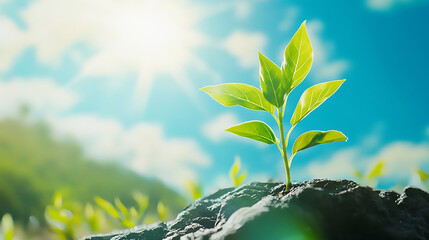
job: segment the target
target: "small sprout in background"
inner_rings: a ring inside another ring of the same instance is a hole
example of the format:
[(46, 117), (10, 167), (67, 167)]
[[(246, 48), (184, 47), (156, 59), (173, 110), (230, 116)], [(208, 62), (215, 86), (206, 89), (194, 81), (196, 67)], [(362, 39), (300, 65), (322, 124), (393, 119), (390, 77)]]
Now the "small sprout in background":
[(157, 210), (159, 217), (162, 222), (165, 222), (167, 218), (167, 209), (164, 204), (160, 201), (159, 201), (157, 205)]
[(135, 226), (133, 222), (131, 221), (131, 217), (129, 211), (125, 205), (121, 202), (119, 198), (115, 197), (114, 202), (117, 208), (121, 213), (122, 220), (121, 222), (124, 227), (131, 228)]
[(27, 234), (31, 235), (35, 235), (39, 233), (41, 229), (41, 224), (38, 218), (34, 216), (30, 216), (28, 219), (27, 232)]
[(85, 216), (86, 222), (89, 228), (92, 233), (99, 232), (102, 226), (105, 225), (105, 219), (104, 215), (102, 211), (96, 208), (94, 208), (92, 204), (88, 203), (87, 203), (84, 210), (85, 212)]
[(65, 207), (63, 201), (63, 196), (61, 192), (55, 193), (52, 201), (52, 205), (48, 205), (45, 210), (45, 218), (51, 230), (56, 233), (59, 239), (70, 240), (75, 239), (75, 234), (76, 226), (80, 224), (81, 220), (79, 215), (73, 213), (70, 209)]
[(221, 104), (228, 107), (238, 105), (251, 110), (265, 111), (271, 114), (277, 122), (280, 132), (280, 139), (276, 138), (274, 132), (266, 123), (259, 121), (249, 121), (227, 129), (225, 130), (237, 135), (245, 137), (271, 145), (276, 145), (282, 155), (286, 171), (286, 191), (291, 187), (290, 165), (296, 153), (303, 150), (316, 145), (334, 142), (346, 141), (347, 137), (339, 131), (311, 131), (304, 133), (296, 139), (292, 149), (292, 153), (289, 160), (286, 150), (289, 142), (289, 136), (298, 123), (335, 93), (345, 80), (339, 80), (321, 83), (313, 86), (304, 91), (300, 98), (290, 121), (291, 126), (286, 136), (284, 131), (283, 120), (287, 99), (292, 90), (302, 82), (309, 72), (313, 61), (313, 49), (306, 28), (304, 21), (285, 49), (283, 62), (281, 68), (259, 52), (260, 71), (259, 74), (261, 91), (255, 87), (249, 85), (238, 83), (230, 83), (204, 87), (200, 89), (205, 92)]
[(429, 178), (429, 174), (425, 172), (424, 171), (419, 169), (415, 169), (415, 171), (418, 175), (421, 182), (427, 182), (425, 181)]
[(145, 196), (138, 192), (134, 192), (133, 195), (133, 197), (137, 204), (138, 208), (138, 210), (133, 207), (132, 207), (130, 211), (133, 218), (133, 222), (137, 223), (135, 225), (141, 224), (143, 219), (144, 219), (146, 211), (149, 205), (149, 198), (146, 196)]
[(190, 180), (188, 180), (186, 185), (189, 193), (192, 200), (194, 200), (194, 201), (202, 197), (202, 189), (201, 185), (197, 182)]
[(243, 182), (247, 175), (247, 172), (244, 172), (240, 174), (239, 173), (241, 166), (240, 156), (236, 156), (233, 164), (230, 170), (230, 176), (233, 181), (234, 185), (234, 186), (238, 186)]
[(414, 171), (418, 176), (421, 183), (423, 184), (424, 190), (428, 190), (429, 188), (429, 183), (428, 178), (429, 180), (429, 173), (426, 172), (420, 169), (415, 169)]
[(14, 222), (12, 217), (11, 214), (7, 213), (3, 215), (0, 226), (1, 232), (4, 240), (13, 240), (14, 234)]
[(114, 205), (100, 197), (96, 197), (94, 200), (105, 212), (120, 223), (120, 227), (132, 228), (133, 226), (129, 219), (128, 210), (122, 203), (118, 198), (115, 198), (115, 204), (116, 206), (119, 210), (116, 209)]
[(94, 201), (109, 215), (113, 218), (119, 220), (121, 219), (121, 217), (119, 213), (113, 205), (109, 202), (100, 197), (95, 197)]
[(362, 173), (356, 170), (355, 169), (354, 174), (359, 182), (362, 184), (365, 184), (369, 186), (376, 187), (378, 183), (378, 178), (382, 176), (384, 173), (384, 167), (385, 161), (382, 159), (375, 164), (373, 168), (368, 169), (367, 173), (365, 174)]
[(118, 222), (120, 223), (120, 227), (131, 228), (142, 223), (143, 218), (147, 208), (149, 204), (148, 198), (140, 193), (133, 193), (133, 197), (137, 204), (137, 209), (134, 207), (127, 208), (118, 197), (114, 199), (114, 205), (98, 196), (94, 199), (98, 206), (99, 206), (109, 215)]
[(380, 160), (374, 167), (370, 172), (368, 177), (370, 180), (375, 179), (381, 176), (384, 172), (384, 160)]

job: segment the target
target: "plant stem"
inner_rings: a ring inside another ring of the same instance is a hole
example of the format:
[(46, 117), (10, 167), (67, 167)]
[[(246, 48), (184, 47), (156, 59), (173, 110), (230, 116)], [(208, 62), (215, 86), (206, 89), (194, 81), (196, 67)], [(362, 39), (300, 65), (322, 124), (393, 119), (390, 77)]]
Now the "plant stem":
[(286, 147), (288, 142), (289, 142), (289, 138), (291, 133), (295, 126), (294, 124), (289, 130), (286, 137)]
[(290, 167), (293, 159), (295, 155), (296, 154), (292, 154), (290, 158), (289, 159), (289, 167)]
[[(283, 125), (283, 113), (281, 110), (281, 108), (278, 108), (279, 121), (279, 125), (281, 137), (281, 141), (283, 150), (283, 158), (286, 170), (287, 181), (286, 184), (286, 189), (284, 190), (288, 191), (290, 189), (291, 183), (290, 171), (289, 166), (286, 149), (286, 144), (287, 146), (285, 139)], [(290, 131), (292, 130), (290, 130), (288, 134), (288, 138), (289, 137)]]
[(281, 153), (282, 157), (284, 155), (283, 152), (283, 151), (279, 145), (280, 144), (276, 144), (276, 145)]

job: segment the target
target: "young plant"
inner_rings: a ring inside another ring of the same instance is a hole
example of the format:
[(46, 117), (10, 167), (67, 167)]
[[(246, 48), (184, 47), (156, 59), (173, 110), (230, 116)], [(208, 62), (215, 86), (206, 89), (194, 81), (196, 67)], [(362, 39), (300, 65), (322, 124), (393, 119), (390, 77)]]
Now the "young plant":
[(429, 173), (424, 171), (420, 169), (415, 169), (414, 172), (418, 175), (419, 179), (422, 184), (424, 189), (428, 190), (429, 188)]
[(202, 197), (202, 188), (200, 184), (196, 181), (188, 180), (186, 184), (186, 186), (188, 190), (190, 196), (193, 201), (194, 199), (194, 201)]
[(75, 235), (77, 226), (82, 222), (78, 213), (69, 207), (65, 207), (63, 196), (61, 192), (56, 192), (53, 197), (52, 204), (47, 206), (45, 209), (45, 218), (51, 230), (56, 233), (58, 238), (64, 240), (71, 240), (75, 239)]
[(283, 157), (286, 170), (286, 191), (290, 188), (291, 184), (290, 167), (293, 158), (298, 152), (316, 145), (347, 140), (346, 136), (338, 131), (310, 131), (303, 134), (297, 138), (292, 148), (292, 153), (289, 159), (286, 150), (291, 132), (301, 120), (318, 107), (326, 100), (335, 93), (345, 80), (340, 80), (322, 83), (313, 86), (304, 91), (300, 99), (290, 120), (291, 126), (285, 136), (283, 121), (287, 99), (293, 89), (299, 85), (307, 75), (310, 70), (313, 59), (313, 50), (309, 39), (304, 21), (287, 46), (284, 53), (284, 57), (281, 68), (259, 52), (260, 72), (259, 70), (260, 86), (262, 91), (255, 87), (249, 85), (238, 83), (229, 83), (205, 87), (201, 89), (221, 104), (229, 107), (238, 105), (252, 110), (265, 111), (271, 114), (277, 122), (280, 132), (280, 141), (275, 135), (273, 131), (266, 123), (259, 121), (249, 121), (225, 130), (237, 135), (253, 139), (264, 143), (277, 145)]
[(384, 165), (385, 161), (382, 159), (380, 159), (374, 166), (373, 168), (368, 169), (367, 173), (365, 174), (364, 174), (357, 170), (354, 171), (354, 173), (357, 178), (359, 182), (362, 182), (370, 186), (376, 187), (378, 183), (378, 178), (379, 178), (383, 175), (385, 166)]
[(149, 199), (141, 194), (139, 193), (134, 193), (133, 196), (138, 206), (138, 208), (133, 207), (129, 208), (126, 207), (119, 198), (114, 198), (114, 205), (100, 197), (95, 197), (95, 202), (109, 215), (120, 223), (120, 227), (124, 227), (131, 228), (141, 223), (144, 217), (144, 214), (149, 204)]
[(0, 223), (0, 229), (2, 234), (0, 236), (2, 235), (4, 240), (13, 240), (14, 234), (14, 222), (12, 217), (11, 214), (7, 213), (3, 215), (3, 216)]
[(233, 164), (230, 170), (230, 176), (234, 183), (234, 186), (238, 186), (243, 182), (247, 175), (247, 172), (242, 172), (244, 173), (240, 174), (239, 173), (241, 166), (240, 156), (236, 156)]
[(165, 222), (167, 219), (167, 208), (160, 200), (157, 205), (157, 210), (159, 217), (162, 222)]

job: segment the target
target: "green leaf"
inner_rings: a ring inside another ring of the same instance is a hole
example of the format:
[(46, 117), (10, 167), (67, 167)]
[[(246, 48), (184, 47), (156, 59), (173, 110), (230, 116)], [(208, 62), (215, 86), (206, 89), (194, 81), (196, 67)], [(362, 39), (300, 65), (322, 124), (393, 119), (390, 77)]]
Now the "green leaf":
[(114, 200), (116, 207), (120, 210), (126, 220), (127, 218), (128, 220), (129, 216), (128, 209), (126, 207), (120, 200), (119, 198), (115, 198)]
[(230, 170), (230, 176), (232, 179), (234, 183), (234, 186), (238, 186), (243, 182), (247, 175), (246, 171), (239, 176), (237, 176), (239, 172), (241, 167), (241, 163), (240, 158), (239, 156), (236, 156), (233, 164)]
[(95, 197), (95, 202), (110, 215), (114, 218), (116, 219), (120, 219), (121, 218), (118, 212), (112, 204), (105, 200), (100, 197)]
[(333, 130), (327, 131), (320, 131), (312, 130), (314, 131), (309, 131), (305, 133), (304, 133), (297, 138), (293, 146), (292, 153), (292, 154), (296, 154), (298, 152), (311, 147), (314, 146), (322, 144), (334, 142), (345, 141), (347, 140), (347, 137), (342, 133), (338, 131)]
[(98, 231), (99, 227), (99, 223), (101, 220), (96, 214), (96, 213), (93, 207), (90, 203), (87, 203), (84, 210), (86, 221), (88, 224), (92, 232)]
[(263, 94), (260, 90), (255, 87), (249, 85), (237, 83), (228, 83), (217, 85), (209, 86), (199, 89), (210, 95), (213, 99), (217, 101), (221, 104), (228, 107), (237, 105), (253, 110), (260, 110), (269, 112), (274, 114), (275, 107), (271, 104), (265, 99)]
[(139, 212), (138, 210), (139, 216), (140, 217), (142, 217), (144, 214), (146, 210), (149, 205), (149, 198), (146, 196), (145, 196), (138, 192), (134, 192), (133, 195), (133, 197), (137, 203), (139, 207)]
[(360, 173), (360, 172), (356, 170), (353, 172), (355, 176), (359, 179), (362, 179), (363, 177), (362, 173)]
[(65, 231), (67, 227), (68, 218), (67, 215), (62, 215), (60, 210), (56, 209), (55, 208), (51, 206), (47, 206), (45, 209), (45, 218), (47, 222), (51, 228), (56, 229), (60, 231)]
[(266, 57), (259, 52), (260, 71), (259, 73), (261, 89), (266, 100), (275, 106), (280, 107), (283, 105), (286, 92), (286, 83), (282, 79), (282, 73), (280, 68)]
[(287, 46), (285, 50), (284, 58), (282, 66), (282, 74), (285, 82), (287, 86), (287, 94), (288, 94), (305, 79), (312, 65), (314, 52), (313, 51), (310, 40), (308, 36), (305, 24), (305, 21), (304, 21)]
[(235, 186), (239, 186), (244, 180), (247, 176), (247, 172), (242, 173), (239, 177), (238, 176), (235, 180), (234, 178), (235, 182)]
[(259, 121), (250, 121), (235, 126), (230, 128), (226, 129), (226, 131), (233, 133), (239, 136), (245, 137), (259, 141), (268, 144), (272, 144), (276, 143), (276, 139), (274, 134), (272, 130), (268, 125), (263, 122)]
[(200, 185), (196, 182), (189, 180), (187, 182), (187, 187), (193, 200), (197, 200), (197, 199), (201, 198), (202, 194), (202, 190)]
[(161, 221), (163, 222), (166, 221), (167, 215), (167, 210), (165, 206), (162, 202), (158, 202), (157, 207), (157, 211)]
[(231, 178), (235, 178), (236, 174), (237, 175), (240, 168), (241, 162), (240, 163), (240, 158), (237, 156), (236, 156), (233, 164), (230, 169), (230, 174)]
[(324, 102), (326, 100), (335, 93), (345, 80), (335, 80), (337, 81), (332, 81), (318, 84), (311, 87), (306, 90), (301, 96), (293, 115), (291, 119), (291, 123), (293, 126), (295, 125)]
[(5, 240), (12, 240), (14, 235), (14, 222), (12, 217), (11, 214), (7, 213), (3, 215), (1, 222), (1, 229), (3, 233), (4, 239)]
[(420, 179), (421, 182), (425, 182), (429, 177), (429, 174), (421, 170), (417, 169), (415, 171), (418, 175)]
[(53, 205), (54, 207), (59, 209), (60, 208), (62, 207), (63, 201), (62, 193), (61, 192), (57, 192), (54, 194), (53, 201)]
[(369, 174), (369, 179), (373, 179), (382, 175), (383, 174), (384, 162), (383, 160), (382, 160), (377, 163)]
[(139, 220), (138, 217), (139, 219), (139, 215), (135, 207), (131, 207), (130, 209), (130, 213), (131, 219), (133, 219), (135, 221), (135, 225), (137, 225), (137, 221)]

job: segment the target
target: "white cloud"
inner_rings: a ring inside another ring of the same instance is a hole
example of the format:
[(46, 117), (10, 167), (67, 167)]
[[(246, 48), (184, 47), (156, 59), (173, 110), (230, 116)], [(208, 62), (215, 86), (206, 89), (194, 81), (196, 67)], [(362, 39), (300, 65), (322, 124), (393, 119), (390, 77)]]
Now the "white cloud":
[(72, 1), (62, 0), (40, 0), (31, 2), (28, 7), (21, 11), (21, 16), (27, 28), (21, 30), (8, 18), (0, 17), (0, 71), (6, 71), (11, 67), (18, 56), (28, 47), (33, 46), (38, 60), (45, 64), (55, 65), (59, 63), (63, 55), (69, 52), (77, 44), (84, 44), (90, 48), (93, 54), (88, 58), (83, 58), (81, 76), (109, 76), (113, 80), (115, 76), (132, 73), (138, 73), (137, 90), (140, 102), (145, 101), (148, 95), (155, 75), (162, 73), (170, 75), (184, 88), (190, 84), (184, 70), (188, 66), (195, 66), (199, 68), (206, 68), (205, 63), (193, 53), (193, 48), (205, 45), (205, 36), (193, 28), (196, 22), (203, 17), (199, 8), (185, 1), (165, 0), (156, 1), (146, 0), (139, 1), (135, 0), (116, 1), (112, 0), (76, 0)]
[(237, 30), (234, 32), (224, 41), (223, 46), (229, 53), (237, 59), (240, 66), (246, 68), (257, 66), (258, 62), (257, 57), (257, 50), (261, 51), (265, 46), (267, 42), (267, 39), (265, 35), (261, 33), (250, 33)]
[(353, 171), (360, 168), (353, 163), (359, 162), (359, 153), (358, 149), (352, 148), (347, 149), (343, 150), (337, 152), (333, 155), (326, 161), (319, 160), (315, 160), (308, 163), (304, 170), (299, 169), (297, 175), (302, 177), (303, 179), (322, 178), (340, 179), (347, 178), (351, 178), (353, 175)]
[(395, 1), (396, 0), (366, 0), (366, 3), (368, 7), (374, 10), (384, 10), (389, 9), (394, 5)]
[(48, 119), (48, 121), (55, 131), (56, 137), (69, 137), (78, 142), (84, 147), (86, 152), (92, 157), (97, 158), (104, 159), (108, 158), (113, 159), (121, 157), (125, 154), (125, 150), (123, 148), (123, 134), (125, 130), (119, 122), (111, 119), (102, 119), (94, 115), (73, 115), (66, 117), (52, 117)]
[(344, 72), (348, 69), (349, 65), (349, 61), (342, 59), (334, 60), (330, 59), (334, 51), (334, 45), (330, 42), (326, 41), (322, 38), (323, 24), (320, 20), (312, 20), (307, 23), (307, 27), (309, 36), (314, 50), (314, 59), (312, 69), (310, 73), (313, 79), (317, 81), (325, 81), (337, 79), (345, 77)]
[(241, 1), (240, 1), (235, 3), (235, 14), (238, 19), (244, 19), (248, 17), (251, 13), (252, 11), (252, 7), (250, 3), (249, 2)]
[(112, 119), (104, 119), (95, 115), (75, 115), (67, 117), (50, 118), (49, 122), (55, 131), (57, 138), (70, 137), (80, 143), (91, 157), (102, 159), (112, 159), (121, 161), (124, 165), (137, 172), (147, 176), (155, 177), (162, 180), (168, 184), (179, 189), (184, 186), (187, 179), (196, 179), (196, 173), (192, 170), (196, 168), (206, 167), (211, 164), (211, 159), (200, 147), (194, 140), (178, 138), (167, 138), (160, 125), (141, 123), (128, 128), (117, 121)]
[(209, 139), (214, 142), (220, 142), (220, 141), (230, 137), (233, 136), (231, 133), (225, 132), (225, 129), (238, 124), (240, 122), (236, 115), (232, 113), (225, 113), (219, 115), (208, 122), (205, 123), (202, 127), (202, 131), (205, 136)]
[(106, 119), (96, 115), (84, 114), (66, 114), (77, 103), (78, 97), (75, 93), (59, 85), (48, 79), (35, 79), (13, 79), (7, 82), (0, 82), (0, 95), (2, 99), (0, 103), (0, 118), (15, 117), (19, 114), (19, 110), (22, 105), (30, 106), (30, 119), (46, 120), (53, 130), (55, 137), (59, 139), (70, 138), (78, 142), (83, 148), (86, 154), (96, 159), (105, 160), (118, 160), (125, 166), (146, 176), (156, 177), (171, 185), (179, 188), (185, 184), (185, 180), (191, 178), (196, 179), (194, 169), (203, 168), (211, 165), (211, 159), (201, 148), (196, 141), (189, 139), (166, 137), (161, 126), (154, 124), (141, 123), (128, 127), (113, 119)]
[(214, 181), (212, 181), (212, 184), (208, 185), (207, 189), (205, 192), (205, 194), (209, 194), (213, 193), (218, 190), (224, 188), (233, 187), (233, 182), (231, 178), (226, 174), (219, 174), (219, 175), (215, 177)]
[(1, 51), (0, 58), (0, 72), (6, 71), (12, 64), (23, 50), (28, 41), (24, 37), (24, 33), (17, 28), (13, 21), (0, 15), (0, 53)]
[(21, 107), (26, 106), (30, 108), (31, 114), (36, 116), (57, 114), (69, 109), (77, 102), (78, 96), (74, 93), (56, 84), (50, 79), (39, 79), (32, 78), (28, 79), (12, 79), (6, 82), (0, 82), (0, 94), (1, 98), (0, 105), (0, 117), (13, 116), (18, 116)]
[(250, 173), (250, 176), (248, 172), (247, 179), (244, 181), (249, 182), (269, 182), (267, 181), (272, 180), (276, 181), (276, 179), (272, 179), (274, 178), (267, 173), (265, 172), (259, 172), (261, 173), (256, 173), (254, 174)]
[(381, 180), (388, 180), (396, 182), (409, 182), (416, 168), (427, 168), (429, 160), (429, 142), (415, 143), (412, 142), (398, 141), (383, 146), (376, 152), (372, 154), (366, 154), (366, 149), (360, 146), (344, 149), (337, 152), (325, 161), (319, 159), (312, 161), (305, 167), (298, 169), (299, 174), (302, 179), (321, 178), (327, 178), (340, 179), (344, 178), (351, 179), (355, 179), (353, 172), (356, 170), (367, 170), (381, 160), (384, 160), (384, 172)]
[(423, 143), (401, 142), (394, 142), (381, 149), (380, 151), (374, 158), (374, 160), (385, 159), (385, 170), (387, 175), (393, 178), (406, 179), (412, 174), (415, 168), (422, 167), (425, 163), (429, 162), (429, 143)]
[(390, 10), (396, 7), (399, 7), (405, 5), (413, 4), (421, 2), (424, 2), (424, 0), (366, 0), (366, 6), (372, 10), (379, 11), (385, 11)]
[(365, 136), (362, 140), (361, 147), (367, 149), (374, 149), (380, 146), (381, 140), (385, 127), (386, 126), (382, 123), (377, 123), (376, 126), (375, 124), (369, 134)]

